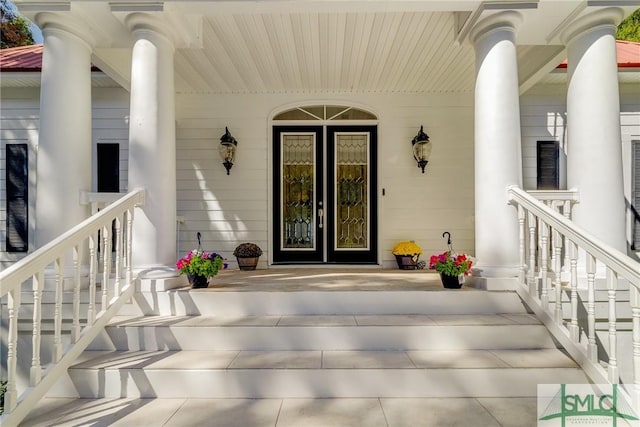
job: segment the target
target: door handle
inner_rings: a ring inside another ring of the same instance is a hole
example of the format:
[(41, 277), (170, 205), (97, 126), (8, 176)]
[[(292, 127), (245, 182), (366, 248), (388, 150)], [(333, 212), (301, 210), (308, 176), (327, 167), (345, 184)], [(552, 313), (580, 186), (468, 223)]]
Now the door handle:
[(321, 208), (318, 209), (319, 225), (318, 223), (319, 228), (323, 228), (324, 210)]

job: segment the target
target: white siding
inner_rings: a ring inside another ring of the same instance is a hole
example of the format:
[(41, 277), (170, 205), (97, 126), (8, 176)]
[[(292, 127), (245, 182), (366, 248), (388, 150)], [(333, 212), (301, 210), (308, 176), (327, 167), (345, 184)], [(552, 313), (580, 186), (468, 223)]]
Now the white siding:
[(2, 106), (0, 114), (0, 269), (4, 269), (16, 261), (24, 257), (25, 253), (6, 253), (6, 208), (7, 204), (6, 189), (6, 144), (17, 143), (28, 144), (29, 178), (30, 186), (28, 190), (29, 222), (28, 228), (29, 248), (33, 247), (34, 238), (35, 198), (35, 171), (38, 137), (39, 115), (39, 88), (16, 89), (12, 88), (2, 88)]
[[(30, 249), (33, 249), (35, 226), (36, 164), (39, 124), (39, 88), (2, 88), (2, 107), (0, 115), (0, 269), (4, 269), (12, 263), (22, 258), (24, 254), (6, 253), (6, 227), (5, 144), (10, 143), (29, 143), (29, 233)], [(128, 144), (128, 108), (129, 102), (128, 93), (122, 89), (110, 88), (92, 88), (93, 106), (92, 114), (93, 128), (92, 143), (94, 147), (97, 141), (121, 143), (121, 189), (126, 192)], [(94, 175), (93, 188), (87, 190), (95, 191), (97, 177)], [(93, 168), (95, 171), (95, 149), (94, 150)]]
[[(423, 259), (446, 248), (442, 232), (451, 231), (456, 250), (473, 254), (474, 242), (473, 208), (473, 118), (472, 95), (337, 95), (330, 97), (310, 94), (302, 96), (264, 95), (212, 96), (178, 96), (177, 159), (178, 214), (186, 219), (180, 230), (180, 251), (184, 252), (196, 246), (196, 232), (203, 232), (203, 248), (220, 252), (233, 263), (232, 251), (238, 243), (252, 239), (266, 251), (261, 260), (264, 266), (269, 258), (271, 211), (271, 116), (294, 105), (319, 105), (324, 104), (353, 105), (378, 115), (378, 191), (379, 199), (378, 232), (380, 259), (386, 268), (395, 266), (391, 248), (399, 240), (413, 239), (424, 248)], [(434, 145), (431, 160), (423, 176), (412, 157), (411, 140), (420, 128), (423, 124)], [(228, 177), (218, 155), (218, 143), (226, 125), (238, 142), (237, 159)]]

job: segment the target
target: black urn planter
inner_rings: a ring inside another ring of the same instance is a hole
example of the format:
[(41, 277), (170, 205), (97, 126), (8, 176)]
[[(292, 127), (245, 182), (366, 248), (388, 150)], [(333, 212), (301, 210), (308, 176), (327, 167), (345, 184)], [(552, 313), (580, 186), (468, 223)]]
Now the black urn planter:
[(454, 276), (450, 275), (440, 274), (441, 280), (444, 287), (444, 288), (453, 289), (460, 289), (462, 286), (459, 276)]
[(395, 255), (396, 261), (399, 269), (406, 270), (413, 270), (417, 269), (417, 265), (419, 256), (405, 255)]
[(209, 284), (209, 278), (205, 276), (199, 275), (197, 275), (187, 274), (188, 280), (192, 287), (193, 288), (207, 288)]

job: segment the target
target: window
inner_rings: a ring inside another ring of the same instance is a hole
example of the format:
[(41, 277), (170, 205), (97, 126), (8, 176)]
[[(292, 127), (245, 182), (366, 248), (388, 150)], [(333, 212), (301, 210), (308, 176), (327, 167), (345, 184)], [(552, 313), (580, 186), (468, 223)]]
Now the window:
[(7, 198), (6, 247), (7, 252), (28, 252), (28, 148), (27, 144), (6, 144), (6, 194)]
[(119, 183), (119, 169), (120, 165), (119, 152), (119, 143), (99, 143), (97, 146), (97, 188), (98, 192), (120, 192)]
[(537, 141), (537, 190), (559, 190), (559, 145), (557, 141)]

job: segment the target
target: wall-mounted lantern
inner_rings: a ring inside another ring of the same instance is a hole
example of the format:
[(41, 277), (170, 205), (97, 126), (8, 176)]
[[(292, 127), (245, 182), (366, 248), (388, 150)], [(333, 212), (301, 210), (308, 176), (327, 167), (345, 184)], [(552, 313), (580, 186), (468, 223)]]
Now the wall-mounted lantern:
[(237, 140), (232, 136), (227, 127), (225, 127), (225, 134), (220, 138), (220, 142), (219, 153), (223, 161), (223, 164), (229, 176), (230, 170), (233, 166), (236, 152), (237, 148)]
[(417, 135), (412, 139), (413, 154), (418, 166), (422, 171), (423, 174), (426, 168), (432, 149), (432, 145), (427, 134), (423, 130), (422, 124)]

